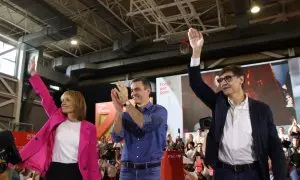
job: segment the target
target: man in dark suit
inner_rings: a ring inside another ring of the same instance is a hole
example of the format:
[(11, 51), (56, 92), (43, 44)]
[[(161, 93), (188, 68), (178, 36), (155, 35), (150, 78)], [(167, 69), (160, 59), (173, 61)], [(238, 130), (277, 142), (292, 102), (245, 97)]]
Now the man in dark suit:
[(230, 66), (223, 68), (217, 81), (222, 91), (216, 93), (203, 81), (200, 72), (200, 57), (204, 40), (202, 34), (195, 29), (191, 28), (188, 33), (190, 45), (193, 49), (193, 53), (189, 69), (189, 75), (190, 85), (195, 94), (212, 110), (213, 118), (210, 130), (207, 137), (207, 141), (205, 157), (205, 164), (214, 168), (214, 174), (215, 180), (230, 180), (234, 179), (251, 180), (270, 179), (268, 164), (268, 157), (272, 162), (272, 169), (275, 180), (282, 180), (286, 179), (286, 165), (284, 159), (284, 155), (281, 143), (278, 136), (276, 128), (273, 122), (273, 116), (271, 110), (268, 105), (250, 98), (243, 90), (244, 76), (242, 68), (235, 66)]

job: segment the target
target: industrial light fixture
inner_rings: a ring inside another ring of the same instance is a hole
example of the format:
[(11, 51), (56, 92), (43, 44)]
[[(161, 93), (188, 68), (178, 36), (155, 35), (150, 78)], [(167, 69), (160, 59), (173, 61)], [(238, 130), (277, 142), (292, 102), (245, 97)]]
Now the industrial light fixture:
[(60, 91), (61, 88), (59, 86), (51, 85), (50, 84), (50, 88), (57, 91)]
[(255, 14), (259, 12), (260, 10), (260, 6), (254, 1), (252, 1), (251, 8), (250, 10), (252, 14)]
[(71, 45), (77, 45), (78, 43), (78, 41), (74, 39), (73, 39), (70, 41)]

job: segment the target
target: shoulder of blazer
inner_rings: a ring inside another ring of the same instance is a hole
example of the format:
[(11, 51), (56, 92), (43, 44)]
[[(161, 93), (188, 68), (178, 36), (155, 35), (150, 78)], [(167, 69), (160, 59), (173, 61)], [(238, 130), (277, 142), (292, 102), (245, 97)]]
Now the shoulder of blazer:
[(85, 129), (91, 132), (95, 131), (96, 133), (96, 126), (90, 122), (86, 120), (82, 120), (82, 124), (84, 128)]
[(216, 94), (217, 98), (216, 102), (217, 101), (216, 103), (220, 103), (221, 101), (225, 102), (223, 101), (228, 102), (227, 100), (227, 96), (225, 95), (224, 94), (221, 90), (220, 92), (217, 92)]
[(227, 95), (226, 97), (222, 91), (220, 91), (216, 93), (217, 95), (217, 97), (225, 98), (226, 100), (227, 97)]
[(256, 100), (249, 97), (248, 96), (248, 100), (251, 105), (253, 105), (254, 108), (254, 105), (256, 109), (257, 108), (261, 110), (263, 110), (270, 109), (269, 105), (268, 105), (265, 103), (261, 101)]
[(271, 108), (266, 103), (256, 100), (255, 100), (251, 98), (248, 99), (249, 103), (249, 109), (251, 112), (249, 113), (252, 113), (256, 115), (257, 116), (261, 115), (262, 117), (273, 118), (273, 116)]
[(51, 116), (49, 117), (47, 123), (48, 121), (51, 125), (52, 126), (56, 126), (56, 125), (61, 123), (65, 121), (67, 118), (63, 113), (61, 109), (62, 108), (58, 108), (56, 112)]
[(82, 120), (82, 123), (84, 123), (86, 127), (92, 128), (96, 126), (90, 122), (86, 120)]

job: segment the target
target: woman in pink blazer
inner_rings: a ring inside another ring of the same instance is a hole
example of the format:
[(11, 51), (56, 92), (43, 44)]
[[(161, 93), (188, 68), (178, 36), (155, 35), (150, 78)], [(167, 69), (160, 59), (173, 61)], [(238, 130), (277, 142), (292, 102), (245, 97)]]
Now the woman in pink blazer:
[(62, 102), (60, 109), (55, 104), (53, 99), (49, 94), (48, 90), (35, 70), (35, 61), (30, 61), (28, 71), (31, 75), (29, 80), (36, 93), (40, 96), (43, 108), (44, 108), (49, 118), (45, 124), (32, 140), (23, 147), (20, 152), (23, 161), (22, 165), (37, 171), (48, 180), (64, 180), (68, 179), (77, 180), (101, 180), (98, 163), (98, 157), (96, 149), (97, 140), (96, 139), (96, 129), (94, 125), (84, 119), (86, 114), (86, 106), (84, 98), (80, 92), (76, 91), (65, 91), (61, 98)]

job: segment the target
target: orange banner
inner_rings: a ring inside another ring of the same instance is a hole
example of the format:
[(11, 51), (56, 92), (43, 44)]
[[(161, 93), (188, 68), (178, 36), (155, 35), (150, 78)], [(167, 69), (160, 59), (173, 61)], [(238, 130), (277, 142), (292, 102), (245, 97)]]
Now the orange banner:
[(19, 131), (15, 131), (13, 132), (12, 133), (14, 137), (15, 141), (15, 143), (16, 145), (19, 150), (25, 145), (34, 137), (36, 133), (34, 132), (27, 132)]
[(95, 124), (97, 131), (97, 138), (99, 138), (104, 135), (107, 139), (108, 138), (110, 137), (109, 133), (111, 128), (113, 124), (113, 122), (116, 112), (116, 110), (112, 102), (105, 102), (101, 103), (96, 103), (95, 108), (96, 108), (95, 113), (96, 111), (95, 118)]

